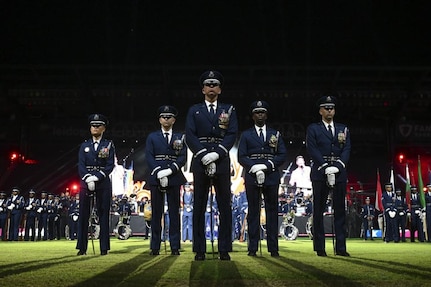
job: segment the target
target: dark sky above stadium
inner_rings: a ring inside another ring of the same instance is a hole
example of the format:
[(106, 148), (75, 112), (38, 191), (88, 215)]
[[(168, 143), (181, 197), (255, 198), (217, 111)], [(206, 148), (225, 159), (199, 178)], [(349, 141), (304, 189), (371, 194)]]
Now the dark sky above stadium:
[(73, 64), (82, 65), (279, 65), (302, 66), (429, 66), (431, 62), (430, 12), (428, 4), (420, 5), (415, 1), (278, 1), (140, 1), (136, 0), (100, 1), (19, 1), (3, 1), (0, 16), (1, 29), (0, 62), (6, 64), (63, 65)]

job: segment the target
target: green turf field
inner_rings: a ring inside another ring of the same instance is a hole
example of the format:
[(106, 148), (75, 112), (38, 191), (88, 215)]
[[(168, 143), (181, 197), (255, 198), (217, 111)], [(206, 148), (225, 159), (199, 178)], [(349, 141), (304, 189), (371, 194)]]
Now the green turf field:
[(207, 260), (198, 262), (194, 260), (191, 243), (183, 243), (180, 256), (171, 256), (167, 245), (168, 252), (166, 256), (163, 243), (160, 256), (149, 256), (149, 241), (139, 237), (131, 237), (127, 240), (119, 240), (113, 237), (111, 241), (111, 252), (106, 256), (100, 256), (98, 241), (95, 241), (96, 255), (92, 252), (91, 242), (86, 256), (76, 256), (75, 241), (11, 242), (0, 242), (0, 286), (116, 286), (237, 286), (399, 286), (431, 286), (431, 243), (385, 243), (380, 240), (370, 241), (363, 241), (359, 239), (348, 239), (347, 244), (351, 257), (347, 258), (333, 255), (331, 238), (327, 239), (327, 249), (328, 257), (317, 257), (312, 250), (312, 241), (307, 238), (299, 238), (293, 242), (280, 239), (280, 258), (272, 258), (266, 250), (266, 242), (262, 241), (262, 256), (254, 257), (247, 256), (247, 244), (235, 241), (233, 246), (232, 261), (221, 261), (213, 258), (209, 240)]

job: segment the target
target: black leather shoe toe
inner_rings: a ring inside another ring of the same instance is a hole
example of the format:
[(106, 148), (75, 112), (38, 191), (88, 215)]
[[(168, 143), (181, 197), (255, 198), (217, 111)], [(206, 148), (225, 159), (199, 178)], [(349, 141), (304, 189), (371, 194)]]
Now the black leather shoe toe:
[(322, 250), (318, 250), (320, 251), (316, 251), (317, 256), (326, 257), (327, 256), (326, 251)]

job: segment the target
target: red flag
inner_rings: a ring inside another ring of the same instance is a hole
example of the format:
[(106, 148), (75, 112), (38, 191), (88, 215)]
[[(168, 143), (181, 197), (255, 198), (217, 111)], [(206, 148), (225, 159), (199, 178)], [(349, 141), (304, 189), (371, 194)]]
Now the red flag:
[(377, 168), (377, 181), (376, 192), (375, 209), (381, 211), (383, 211), (382, 196), (382, 189), (381, 185), (380, 180), (379, 170)]

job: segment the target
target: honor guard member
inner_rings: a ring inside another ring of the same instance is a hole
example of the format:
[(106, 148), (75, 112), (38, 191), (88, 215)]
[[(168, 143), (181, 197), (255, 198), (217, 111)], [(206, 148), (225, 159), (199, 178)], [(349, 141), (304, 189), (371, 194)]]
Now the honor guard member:
[[(186, 164), (186, 147), (184, 143), (184, 134), (175, 132), (173, 128), (177, 115), (177, 109), (169, 105), (164, 105), (158, 108), (158, 117), (160, 125), (160, 129), (149, 134), (146, 141), (145, 154), (148, 167), (150, 171), (148, 182), (150, 186), (152, 215), (151, 226), (151, 241), (150, 246), (151, 250), (150, 255), (159, 255), (160, 246), (163, 238), (161, 232), (167, 230), (162, 227), (162, 216), (164, 216), (165, 202), (167, 202), (169, 213), (169, 236), (171, 252), (172, 255), (180, 255), (180, 219), (179, 215), (180, 199), (180, 187), (187, 181), (180, 169)], [(167, 221), (163, 219), (164, 225), (167, 225)]]
[(54, 239), (59, 240), (61, 239), (62, 232), (61, 225), (61, 215), (63, 207), (59, 195), (54, 195), (55, 216), (54, 219), (54, 229), (53, 236), (54, 234)]
[(17, 187), (13, 187), (12, 190), (12, 194), (8, 202), (8, 207), (7, 207), (10, 213), (10, 218), (9, 235), (8, 240), (11, 241), (18, 241), (19, 233), (19, 229), (24, 208), (25, 202), (24, 198), (20, 193), (20, 189)]
[(99, 114), (91, 114), (89, 120), (91, 138), (82, 143), (79, 150), (78, 161), (78, 172), (81, 179), (80, 184), (80, 199), (79, 210), (78, 233), (78, 239), (76, 247), (79, 250), (77, 255), (85, 255), (88, 247), (88, 229), (91, 210), (95, 199), (95, 206), (99, 220), (100, 228), (99, 242), (101, 255), (106, 255), (110, 249), (109, 219), (111, 202), (112, 188), (111, 180), (109, 176), (114, 167), (114, 160), (115, 150), (114, 143), (104, 137), (104, 133), (109, 120), (103, 115)]
[(8, 216), (7, 201), (6, 193), (4, 191), (0, 191), (0, 224), (1, 240), (4, 241), (6, 240), (7, 231), (6, 230), (6, 225)]
[[(385, 183), (385, 191), (382, 195), (382, 202), (384, 210), (385, 210), (384, 215), (385, 226), (384, 237), (385, 242), (399, 241), (399, 233), (396, 229), (396, 217), (397, 211), (395, 205), (395, 192), (394, 194), (392, 183)], [(398, 239), (397, 237), (398, 234)]]
[(245, 230), (246, 222), (245, 222), (248, 210), (248, 203), (246, 193), (244, 189), (236, 194), (232, 194), (232, 217), (233, 221), (232, 240), (233, 242), (236, 238), (241, 241), (244, 241)]
[(265, 209), (267, 246), (268, 250), (273, 257), (279, 257), (278, 236), (279, 231), (278, 224), (278, 194), (280, 179), (279, 167), (285, 162), (287, 155), (285, 145), (280, 132), (268, 126), (266, 122), (268, 117), (269, 107), (267, 102), (259, 100), (252, 103), (250, 109), (254, 125), (250, 128), (241, 133), (238, 149), (238, 160), (245, 170), (245, 187), (248, 205), (248, 256), (255, 256), (258, 249), (258, 245), (260, 238), (260, 222), (262, 197), (263, 197)]
[(192, 222), (193, 216), (193, 200), (194, 202), (193, 186), (191, 183), (187, 182), (184, 186), (183, 198), (183, 202), (182, 225), (182, 239), (184, 243), (187, 240), (192, 241), (193, 237), (193, 226)]
[(375, 207), (371, 204), (370, 203), (370, 198), (366, 196), (365, 203), (362, 208), (361, 213), (363, 228), (363, 236), (364, 240), (367, 240), (368, 236), (368, 231), (370, 235), (370, 239), (373, 240), (372, 229), (373, 231), (373, 225), (375, 214)]
[(204, 101), (189, 108), (186, 123), (186, 142), (193, 154), (191, 165), (191, 170), (193, 174), (194, 191), (193, 238), (193, 249), (197, 261), (205, 260), (206, 246), (205, 229), (205, 213), (209, 190), (213, 186), (216, 192), (216, 199), (220, 213), (220, 227), (218, 241), (219, 256), (221, 260), (230, 260), (229, 254), (232, 250), (232, 239), (231, 182), (231, 165), (229, 153), (237, 138), (238, 132), (238, 121), (234, 106), (229, 104), (221, 103), (218, 98), (222, 91), (223, 75), (217, 71), (211, 70), (203, 73), (200, 77), (200, 83), (204, 97)]
[(418, 190), (416, 186), (411, 186), (411, 193), (410, 212), (409, 212), (411, 217), (410, 230), (410, 238), (411, 242), (415, 242), (415, 232), (419, 233), (417, 237), (420, 242), (424, 242), (424, 235), (423, 224), (421, 218), (421, 210), (420, 197), (418, 193)]
[(41, 197), (39, 203), (40, 203), (37, 209), (38, 217), (38, 240), (42, 240), (40, 239), (47, 240), (48, 238), (48, 194), (45, 190), (41, 192)]
[(405, 232), (407, 220), (407, 204), (405, 199), (406, 198), (402, 196), (401, 191), (398, 187), (396, 190), (396, 192), (395, 207), (397, 212), (396, 219), (395, 229), (397, 230), (401, 230), (401, 241), (404, 242), (406, 241), (405, 236)]
[(48, 238), (49, 240), (53, 240), (55, 236), (54, 232), (55, 230), (54, 226), (55, 224), (55, 219), (57, 214), (56, 211), (56, 207), (54, 198), (54, 194), (50, 193), (48, 195), (48, 202), (47, 206), (48, 214)]
[(426, 223), (427, 241), (430, 242), (431, 242), (431, 184), (427, 184), (427, 191), (425, 194), (425, 200), (426, 204), (425, 209), (425, 217)]
[(29, 195), (27, 200), (25, 200), (25, 206), (26, 218), (25, 227), (24, 240), (27, 241), (32, 240), (30, 241), (35, 241), (36, 229), (36, 219), (38, 216), (37, 209), (40, 204), (38, 199), (35, 196), (35, 192), (32, 188), (29, 192)]
[(70, 201), (70, 205), (68, 211), (68, 215), (69, 235), (69, 240), (75, 240), (77, 237), (78, 226), (79, 212), (79, 193), (77, 193), (74, 198)]
[(327, 198), (330, 192), (332, 193), (332, 202), (334, 213), (335, 249), (336, 255), (345, 256), (350, 256), (346, 249), (346, 211), (345, 200), (347, 180), (347, 172), (346, 168), (350, 157), (351, 146), (349, 129), (345, 125), (334, 121), (336, 105), (336, 98), (333, 96), (324, 96), (319, 99), (317, 104), (321, 118), (319, 122), (310, 124), (307, 128), (306, 137), (306, 142), (307, 150), (313, 163), (312, 167), (311, 176), (313, 191), (313, 247), (318, 256), (327, 256), (325, 249), (325, 235), (323, 217), (325, 211)]

